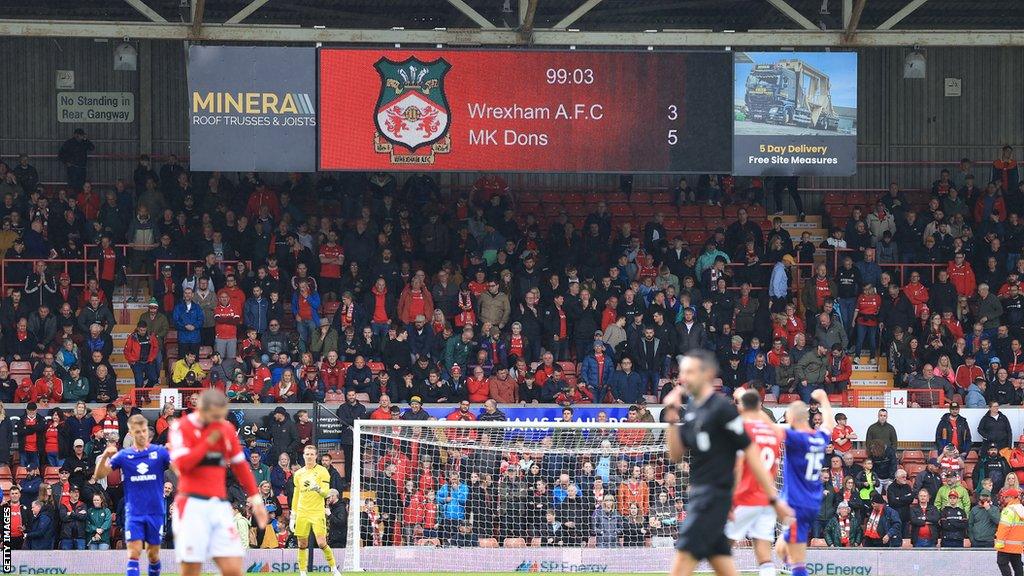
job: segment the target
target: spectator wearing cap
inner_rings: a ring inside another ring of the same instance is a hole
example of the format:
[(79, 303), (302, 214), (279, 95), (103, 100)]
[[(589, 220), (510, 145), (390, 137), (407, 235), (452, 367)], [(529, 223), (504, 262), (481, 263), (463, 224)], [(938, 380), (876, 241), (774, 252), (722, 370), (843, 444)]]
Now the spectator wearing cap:
[(271, 441), (265, 458), (270, 462), (277, 462), (279, 456), (283, 452), (293, 456), (298, 446), (298, 435), (294, 423), (289, 417), (288, 412), (282, 407), (278, 405), (257, 433), (257, 437)]
[(411, 421), (425, 421), (430, 419), (430, 415), (422, 407), (422, 397), (415, 395), (410, 398), (409, 402), (410, 406), (409, 409), (402, 413), (400, 420)]
[(967, 535), (971, 542), (971, 548), (993, 548), (996, 532), (1000, 519), (1001, 510), (998, 504), (992, 502), (991, 491), (983, 489), (978, 492), (978, 501), (971, 510), (968, 519)]
[(935, 438), (936, 450), (941, 452), (947, 444), (952, 444), (957, 451), (963, 453), (971, 448), (971, 432), (969, 423), (960, 413), (960, 403), (953, 401), (950, 405), (949, 412), (941, 416), (935, 432)]
[(347, 390), (346, 395), (346, 401), (337, 408), (336, 412), (341, 428), (341, 443), (344, 459), (345, 479), (351, 478), (351, 470), (353, 458), (353, 429), (355, 421), (367, 418), (367, 409), (359, 400), (354, 390)]
[(945, 505), (940, 508), (936, 499), (939, 510), (939, 528), (942, 548), (963, 548), (968, 526), (969, 507), (970, 503), (969, 496), (961, 496), (958, 491), (951, 491)]
[(62, 464), (62, 468), (69, 472), (69, 480), (72, 485), (79, 486), (83, 485), (91, 474), (94, 466), (90, 455), (86, 454), (85, 447), (85, 441), (81, 438), (75, 438), (72, 444), (72, 448), (71, 452)]
[(84, 401), (89, 398), (90, 390), (90, 381), (82, 376), (81, 366), (76, 363), (68, 366), (68, 371), (69, 375), (63, 381), (63, 402), (75, 402)]
[(986, 442), (984, 452), (980, 454), (980, 457), (974, 468), (973, 486), (980, 487), (983, 479), (990, 479), (993, 486), (993, 491), (997, 492), (1002, 489), (1007, 478), (1012, 472), (1010, 465), (1001, 453), (997, 444), (993, 442)]
[(169, 314), (173, 313), (176, 301), (181, 291), (181, 287), (173, 275), (173, 269), (171, 265), (166, 264), (161, 267), (161, 274), (153, 283), (153, 295), (155, 300), (165, 313)]
[[(86, 505), (80, 499), (80, 492), (78, 486), (70, 484), (66, 501), (62, 501), (59, 507), (60, 525), (59, 546), (60, 550), (84, 550), (86, 542), (86, 523), (88, 518)], [(62, 475), (66, 471), (62, 469)]]

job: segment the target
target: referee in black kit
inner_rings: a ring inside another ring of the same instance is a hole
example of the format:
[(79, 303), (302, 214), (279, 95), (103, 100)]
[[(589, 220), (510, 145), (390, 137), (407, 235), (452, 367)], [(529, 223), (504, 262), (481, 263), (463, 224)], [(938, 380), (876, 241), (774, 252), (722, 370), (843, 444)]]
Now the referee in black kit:
[[(731, 557), (731, 542), (723, 532), (731, 508), (735, 466), (738, 452), (743, 451), (748, 466), (767, 495), (780, 519), (786, 520), (793, 514), (788, 505), (778, 498), (778, 493), (762, 462), (755, 444), (747, 437), (742, 420), (730, 399), (714, 390), (713, 381), (718, 371), (717, 361), (709, 351), (692, 350), (681, 357), (679, 377), (683, 385), (675, 387), (665, 398), (664, 403), (681, 415), (677, 430), (670, 430), (666, 438), (671, 461), (679, 463), (687, 453), (690, 457), (690, 481), (685, 520), (680, 524), (676, 552), (669, 576), (691, 576), (701, 560), (708, 560), (715, 573), (720, 576), (735, 576), (737, 572)], [(680, 405), (685, 391), (691, 399), (685, 409)]]

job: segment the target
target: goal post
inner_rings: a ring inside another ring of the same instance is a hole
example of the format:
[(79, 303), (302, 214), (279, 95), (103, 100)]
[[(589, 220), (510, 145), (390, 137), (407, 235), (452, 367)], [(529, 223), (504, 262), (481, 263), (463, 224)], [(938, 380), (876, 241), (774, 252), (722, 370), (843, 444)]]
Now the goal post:
[(664, 571), (683, 511), (688, 477), (688, 463), (669, 463), (665, 443), (666, 424), (586, 421), (558, 422), (430, 420), (424, 421), (358, 420), (353, 427), (353, 456), (345, 569), (377, 572)]

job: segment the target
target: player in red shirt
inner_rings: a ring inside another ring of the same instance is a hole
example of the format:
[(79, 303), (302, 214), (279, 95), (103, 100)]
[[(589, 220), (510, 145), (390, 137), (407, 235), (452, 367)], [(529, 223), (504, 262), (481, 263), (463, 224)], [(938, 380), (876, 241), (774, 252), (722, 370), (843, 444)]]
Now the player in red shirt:
[(227, 499), (226, 474), (229, 466), (246, 493), (258, 526), (263, 527), (267, 524), (267, 512), (233, 425), (225, 419), (228, 409), (227, 396), (215, 389), (205, 389), (199, 398), (198, 410), (172, 423), (169, 441), (172, 466), (180, 478), (172, 521), (175, 537), (176, 556), (181, 566), (180, 576), (199, 576), (203, 562), (212, 558), (223, 576), (241, 576), (243, 572), (242, 558), (245, 552), (235, 525), (231, 505)]
[[(772, 545), (775, 539), (776, 514), (769, 498), (759, 484), (754, 474), (745, 464), (745, 459), (739, 455), (737, 462), (739, 477), (733, 497), (733, 509), (725, 529), (726, 536), (733, 541), (749, 538), (753, 541), (754, 554), (759, 567), (759, 576), (775, 576), (775, 568), (772, 559)], [(735, 395), (738, 402), (746, 433), (755, 445), (771, 478), (778, 478), (778, 465), (781, 458), (781, 437), (776, 427), (762, 411), (760, 394), (756, 390), (738, 389)]]

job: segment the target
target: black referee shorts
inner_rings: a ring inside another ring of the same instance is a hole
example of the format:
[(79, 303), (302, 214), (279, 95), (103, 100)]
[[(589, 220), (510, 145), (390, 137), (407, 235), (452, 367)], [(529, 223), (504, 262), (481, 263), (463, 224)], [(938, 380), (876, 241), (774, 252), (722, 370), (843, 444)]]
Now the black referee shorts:
[(717, 556), (731, 556), (731, 543), (724, 533), (724, 529), (731, 506), (731, 491), (715, 488), (690, 486), (685, 520), (679, 525), (679, 534), (675, 546), (677, 550), (688, 553), (698, 560), (704, 560)]

